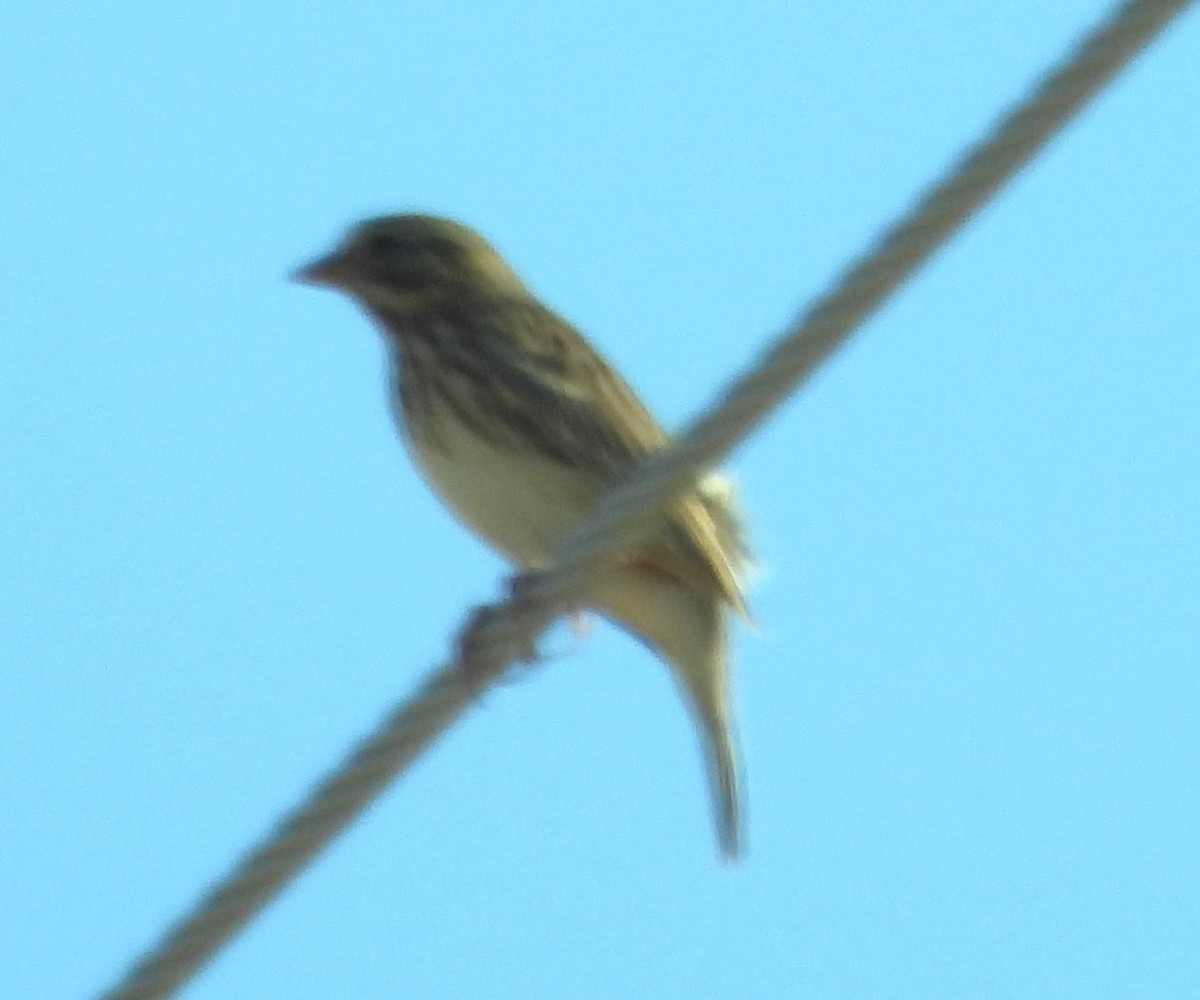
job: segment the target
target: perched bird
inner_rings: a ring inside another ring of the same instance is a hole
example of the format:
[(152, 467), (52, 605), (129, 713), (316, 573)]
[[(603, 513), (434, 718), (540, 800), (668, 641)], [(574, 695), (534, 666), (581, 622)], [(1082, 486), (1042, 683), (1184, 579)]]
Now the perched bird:
[[(542, 304), (490, 244), (469, 228), (444, 218), (413, 214), (372, 219), (355, 226), (333, 252), (297, 271), (296, 280), (345, 292), (375, 321), (388, 347), (395, 418), (412, 457), (438, 496), (468, 528), (519, 568), (532, 571), (547, 565), (564, 533), (643, 458), (667, 444), (667, 435), (625, 382), (573, 326)], [(665, 515), (660, 529), (593, 579), (583, 603), (640, 637), (667, 662), (696, 720), (708, 763), (722, 854), (734, 859), (740, 848), (738, 769), (728, 692), (727, 623), (730, 610), (746, 615), (741, 582), (747, 556), (731, 489), (724, 479), (711, 473)]]

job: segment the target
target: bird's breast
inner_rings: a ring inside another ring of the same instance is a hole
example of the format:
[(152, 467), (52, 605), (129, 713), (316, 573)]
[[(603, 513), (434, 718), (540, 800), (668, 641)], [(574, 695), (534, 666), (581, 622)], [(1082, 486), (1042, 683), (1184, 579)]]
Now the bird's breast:
[(562, 536), (599, 498), (599, 488), (591, 475), (549, 458), (532, 447), (520, 447), (519, 438), (509, 434), (485, 436), (463, 420), (456, 408), (434, 394), (419, 407), (404, 408), (397, 397), (394, 410), (403, 440), (426, 481), (461, 523), (515, 565), (528, 569), (546, 565)]

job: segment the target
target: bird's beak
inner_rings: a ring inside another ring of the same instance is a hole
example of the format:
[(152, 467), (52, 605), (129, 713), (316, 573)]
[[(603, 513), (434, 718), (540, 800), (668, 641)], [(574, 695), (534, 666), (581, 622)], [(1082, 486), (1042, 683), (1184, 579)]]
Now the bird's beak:
[(345, 275), (345, 258), (336, 252), (313, 261), (297, 270), (292, 275), (292, 280), (302, 284), (323, 287), (340, 287), (343, 283), (343, 279)]

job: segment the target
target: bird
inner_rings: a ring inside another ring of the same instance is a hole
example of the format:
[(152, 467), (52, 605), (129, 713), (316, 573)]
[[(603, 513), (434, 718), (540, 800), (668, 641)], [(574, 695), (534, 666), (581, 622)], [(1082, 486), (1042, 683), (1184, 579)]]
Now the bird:
[[(397, 213), (355, 224), (332, 251), (294, 272), (297, 282), (342, 292), (364, 311), (381, 333), (387, 351), (391, 406), (400, 437), (432, 491), (459, 521), (522, 573), (534, 572), (551, 564), (558, 541), (621, 479), (671, 440), (628, 384), (574, 326), (543, 303), (485, 237), (460, 222), (434, 215)], [(727, 861), (737, 860), (743, 843), (739, 756), (731, 705), (728, 645), (731, 616), (748, 618), (744, 584), (751, 561), (732, 481), (711, 470), (671, 507), (643, 541), (596, 572), (580, 603), (631, 633), (666, 662), (696, 724), (709, 778), (720, 854)]]

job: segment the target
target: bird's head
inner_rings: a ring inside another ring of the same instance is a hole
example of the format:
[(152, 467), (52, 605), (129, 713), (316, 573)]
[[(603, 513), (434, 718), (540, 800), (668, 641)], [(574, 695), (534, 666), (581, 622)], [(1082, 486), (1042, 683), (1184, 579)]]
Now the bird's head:
[(375, 218), (356, 225), (333, 252), (301, 268), (293, 277), (302, 283), (333, 288), (346, 293), (367, 307), (392, 312), (408, 312), (427, 309), (447, 299), (508, 297), (527, 294), (523, 283), (495, 250), (482, 236), (460, 223), (434, 216), (411, 214)]

